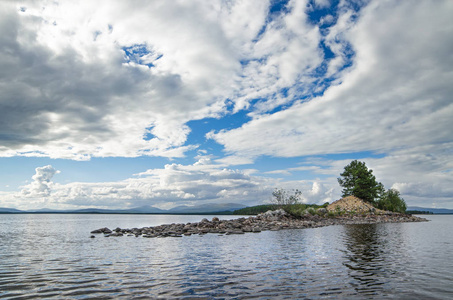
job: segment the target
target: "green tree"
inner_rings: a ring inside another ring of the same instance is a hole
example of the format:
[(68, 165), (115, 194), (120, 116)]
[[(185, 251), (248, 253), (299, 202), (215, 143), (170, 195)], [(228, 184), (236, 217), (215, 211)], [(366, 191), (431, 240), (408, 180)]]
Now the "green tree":
[(401, 213), (405, 213), (407, 208), (405, 201), (400, 195), (399, 191), (395, 189), (390, 189), (385, 192), (384, 192), (382, 196), (379, 200), (377, 204), (379, 209), (380, 209), (397, 212)]
[(341, 187), (343, 187), (342, 193), (342, 197), (350, 196), (354, 196), (372, 204), (377, 203), (374, 201), (382, 196), (385, 190), (381, 182), (377, 182), (372, 170), (367, 168), (366, 163), (354, 160), (344, 168), (344, 172), (340, 174), (340, 178), (337, 179)]

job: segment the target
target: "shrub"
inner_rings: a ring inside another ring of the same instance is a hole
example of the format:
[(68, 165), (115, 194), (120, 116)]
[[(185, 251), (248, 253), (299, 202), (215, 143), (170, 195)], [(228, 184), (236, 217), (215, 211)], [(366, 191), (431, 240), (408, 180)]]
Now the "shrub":
[(399, 191), (395, 189), (389, 189), (384, 193), (377, 203), (378, 208), (381, 209), (395, 212), (404, 213), (405, 213), (407, 207), (405, 201), (400, 195)]
[(330, 217), (335, 217), (337, 214), (333, 211), (328, 211), (327, 216)]
[(308, 213), (312, 215), (317, 215), (316, 209), (312, 207), (309, 207), (307, 210)]

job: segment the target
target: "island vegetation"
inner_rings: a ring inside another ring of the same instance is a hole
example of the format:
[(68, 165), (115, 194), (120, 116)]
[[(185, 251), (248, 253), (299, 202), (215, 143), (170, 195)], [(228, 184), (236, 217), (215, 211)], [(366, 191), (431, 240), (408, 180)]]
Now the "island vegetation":
[(375, 177), (363, 162), (355, 161), (346, 166), (338, 181), (343, 188), (343, 198), (332, 203), (324, 203), (323, 205), (307, 204), (299, 203), (302, 195), (300, 190), (287, 191), (283, 189), (275, 189), (272, 194), (274, 199), (272, 204), (243, 208), (229, 213), (237, 215), (256, 215), (247, 218), (243, 217), (230, 220), (221, 220), (216, 216), (210, 221), (206, 218), (199, 222), (182, 224), (171, 224), (149, 227), (126, 229), (117, 228), (113, 230), (106, 228), (100, 228), (92, 231), (91, 234), (104, 234), (104, 236), (123, 236), (123, 235), (149, 238), (158, 237), (178, 237), (211, 233), (220, 234), (242, 234), (250, 232), (255, 233), (268, 230), (274, 231), (284, 229), (298, 229), (311, 228), (334, 225), (363, 224), (370, 224), (396, 222), (419, 222), (428, 220), (411, 215), (405, 214), (406, 206), (398, 191), (391, 189), (386, 191), (381, 183), (376, 181)]
[[(368, 209), (374, 208), (373, 212), (380, 211), (388, 211), (398, 213), (405, 213), (407, 207), (405, 201), (401, 196), (398, 190), (394, 189), (385, 190), (384, 185), (380, 182), (376, 181), (376, 177), (373, 174), (373, 170), (369, 169), (364, 162), (354, 160), (346, 166), (338, 179), (338, 182), (342, 188), (342, 198), (354, 197), (362, 200), (369, 205)], [(325, 214), (327, 208), (327, 213), (330, 217), (347, 212), (336, 204), (335, 210), (329, 209), (329, 202), (322, 205), (306, 204), (301, 203), (302, 192), (296, 189), (290, 192), (283, 189), (275, 189), (272, 194), (273, 198), (273, 205), (250, 207), (242, 211), (244, 214), (264, 212), (266, 210), (278, 208), (282, 209), (289, 214), (295, 216), (302, 216), (308, 214)], [(349, 213), (357, 213), (357, 209), (352, 208), (347, 211)]]

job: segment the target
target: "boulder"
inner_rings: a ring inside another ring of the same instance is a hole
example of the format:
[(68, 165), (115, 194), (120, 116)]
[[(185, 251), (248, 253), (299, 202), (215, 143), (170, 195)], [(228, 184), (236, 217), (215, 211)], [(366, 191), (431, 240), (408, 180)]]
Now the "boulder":
[(103, 228), (102, 228), (91, 231), (92, 234), (97, 234), (101, 233), (108, 234), (112, 233), (112, 232), (109, 228), (105, 227)]

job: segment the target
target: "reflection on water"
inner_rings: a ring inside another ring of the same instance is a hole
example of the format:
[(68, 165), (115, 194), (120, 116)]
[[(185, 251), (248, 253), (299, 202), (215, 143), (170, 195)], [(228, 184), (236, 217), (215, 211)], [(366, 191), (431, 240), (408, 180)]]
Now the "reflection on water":
[[(384, 288), (384, 285), (394, 273), (392, 269), (391, 257), (386, 256), (389, 246), (388, 233), (385, 226), (374, 224), (369, 225), (355, 226), (344, 226), (344, 235), (343, 239), (347, 250), (342, 251), (346, 259), (343, 263), (348, 269), (348, 274), (351, 278), (350, 283), (360, 294), (369, 295), (379, 295)], [(389, 255), (398, 255), (396, 252)], [(397, 233), (399, 239), (401, 233)]]
[(12, 299), (35, 298), (85, 298), (90, 297), (108, 299), (144, 297), (183, 298), (309, 298), (348, 298), (365, 299), (370, 298), (447, 299), (452, 293), (453, 264), (450, 258), (453, 254), (452, 233), (446, 229), (452, 226), (453, 216), (431, 216), (432, 222), (422, 223), (336, 226), (312, 229), (254, 233), (227, 236), (212, 234), (179, 238), (160, 238), (150, 239), (130, 237), (110, 238), (98, 237), (90, 240), (89, 233), (92, 229), (103, 227), (141, 227), (166, 223), (199, 221), (203, 216), (54, 215), (0, 215), (0, 298)]

